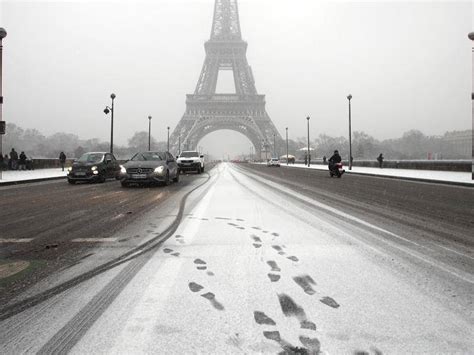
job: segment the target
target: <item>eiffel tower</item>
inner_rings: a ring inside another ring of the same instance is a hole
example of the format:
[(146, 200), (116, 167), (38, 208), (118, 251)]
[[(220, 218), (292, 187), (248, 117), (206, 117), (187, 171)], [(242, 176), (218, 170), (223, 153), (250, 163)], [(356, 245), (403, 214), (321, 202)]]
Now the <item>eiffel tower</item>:
[[(210, 39), (205, 44), (206, 56), (199, 79), (193, 94), (186, 95), (186, 111), (170, 137), (170, 151), (176, 154), (183, 150), (195, 150), (200, 140), (209, 133), (219, 130), (226, 129), (239, 132), (246, 136), (253, 144), (257, 157), (262, 158), (262, 154), (271, 156), (271, 152), (279, 153), (277, 147), (281, 147), (283, 140), (271, 120), (265, 109), (265, 95), (257, 94), (253, 74), (246, 57), (247, 43), (242, 39), (240, 25), (237, 0), (215, 0), (214, 13)], [(235, 84), (235, 94), (216, 94), (217, 81), (220, 70), (232, 70)]]

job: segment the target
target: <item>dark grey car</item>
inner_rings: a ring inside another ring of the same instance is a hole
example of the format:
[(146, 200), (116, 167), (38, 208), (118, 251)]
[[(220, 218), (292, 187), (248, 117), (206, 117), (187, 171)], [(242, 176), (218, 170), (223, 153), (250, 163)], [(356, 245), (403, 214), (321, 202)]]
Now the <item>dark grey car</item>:
[(112, 154), (105, 152), (90, 152), (84, 154), (78, 159), (74, 161), (72, 165), (68, 170), (67, 178), (70, 185), (80, 181), (93, 182), (104, 182), (108, 178), (116, 178), (120, 168), (116, 159)]
[(126, 187), (132, 184), (159, 183), (159, 184), (168, 185), (172, 182), (170, 181), (179, 182), (179, 171), (178, 166), (173, 156), (168, 152), (160, 152), (149, 151), (145, 152), (140, 152), (136, 154), (128, 161), (121, 166), (119, 176), (122, 186)]

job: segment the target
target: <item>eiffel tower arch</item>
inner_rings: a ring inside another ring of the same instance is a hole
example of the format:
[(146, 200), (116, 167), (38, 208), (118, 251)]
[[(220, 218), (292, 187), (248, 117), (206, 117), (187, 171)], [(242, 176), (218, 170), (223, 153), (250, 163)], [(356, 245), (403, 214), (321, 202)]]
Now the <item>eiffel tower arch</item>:
[[(226, 129), (235, 131), (244, 135), (251, 141), (258, 157), (262, 157), (262, 152), (266, 149), (271, 157), (271, 152), (281, 153), (278, 147), (282, 147), (283, 140), (266, 111), (265, 106), (265, 95), (257, 94), (253, 74), (246, 57), (247, 43), (242, 39), (240, 25), (237, 0), (215, 0), (214, 13), (210, 39), (205, 44), (206, 57), (194, 93), (186, 95), (186, 110), (170, 138), (170, 151), (176, 154), (183, 150), (194, 150), (201, 139), (211, 132)], [(219, 70), (232, 70), (234, 79), (235, 94), (220, 94), (216, 93)]]

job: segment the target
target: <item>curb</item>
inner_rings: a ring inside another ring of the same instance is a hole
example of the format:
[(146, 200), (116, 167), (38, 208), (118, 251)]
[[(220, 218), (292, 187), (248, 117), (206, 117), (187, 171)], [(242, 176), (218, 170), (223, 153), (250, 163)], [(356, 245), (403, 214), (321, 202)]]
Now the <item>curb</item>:
[[(458, 186), (474, 188), (474, 183), (460, 182), (456, 181), (440, 180), (424, 178), (408, 177), (401, 176), (385, 175), (380, 174), (366, 173), (354, 172), (346, 170), (345, 173), (350, 174), (362, 176), (366, 176), (391, 179), (411, 181), (417, 182), (421, 182), (439, 184), (455, 186)], [(320, 169), (302, 168), (298, 168), (290, 166), (284, 166), (288, 168), (301, 169), (319, 171), (325, 172), (327, 170)]]
[(33, 179), (22, 180), (12, 181), (8, 181), (2, 182), (0, 179), (0, 187), (5, 186), (16, 185), (30, 183), (41, 182), (45, 181), (54, 180), (66, 179), (68, 177), (66, 176), (58, 176), (54, 177), (49, 177)]

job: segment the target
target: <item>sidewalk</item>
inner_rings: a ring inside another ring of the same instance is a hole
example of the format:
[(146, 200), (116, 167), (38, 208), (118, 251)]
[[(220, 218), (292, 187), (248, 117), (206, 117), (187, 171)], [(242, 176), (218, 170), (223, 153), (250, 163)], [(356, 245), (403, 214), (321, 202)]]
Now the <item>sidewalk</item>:
[[(410, 180), (432, 182), (437, 182), (441, 183), (468, 186), (474, 187), (474, 182), (472, 179), (472, 172), (466, 172), (446, 171), (426, 170), (402, 169), (385, 169), (353, 166), (351, 171), (348, 170), (348, 167), (344, 167), (347, 174), (359, 174), (392, 178), (396, 178)], [(309, 169), (313, 169), (328, 171), (327, 165), (316, 164), (312, 164)], [(295, 168), (308, 168), (307, 166), (300, 164), (290, 164), (288, 167)], [(281, 167), (287, 167), (285, 163), (281, 163)]]
[(45, 169), (16, 171), (1, 171), (2, 177), (0, 181), (0, 185), (9, 185), (19, 183), (23, 183), (41, 181), (53, 179), (58, 179), (65, 178), (67, 174), (67, 170), (63, 171), (59, 168), (53, 168), (49, 169)]

